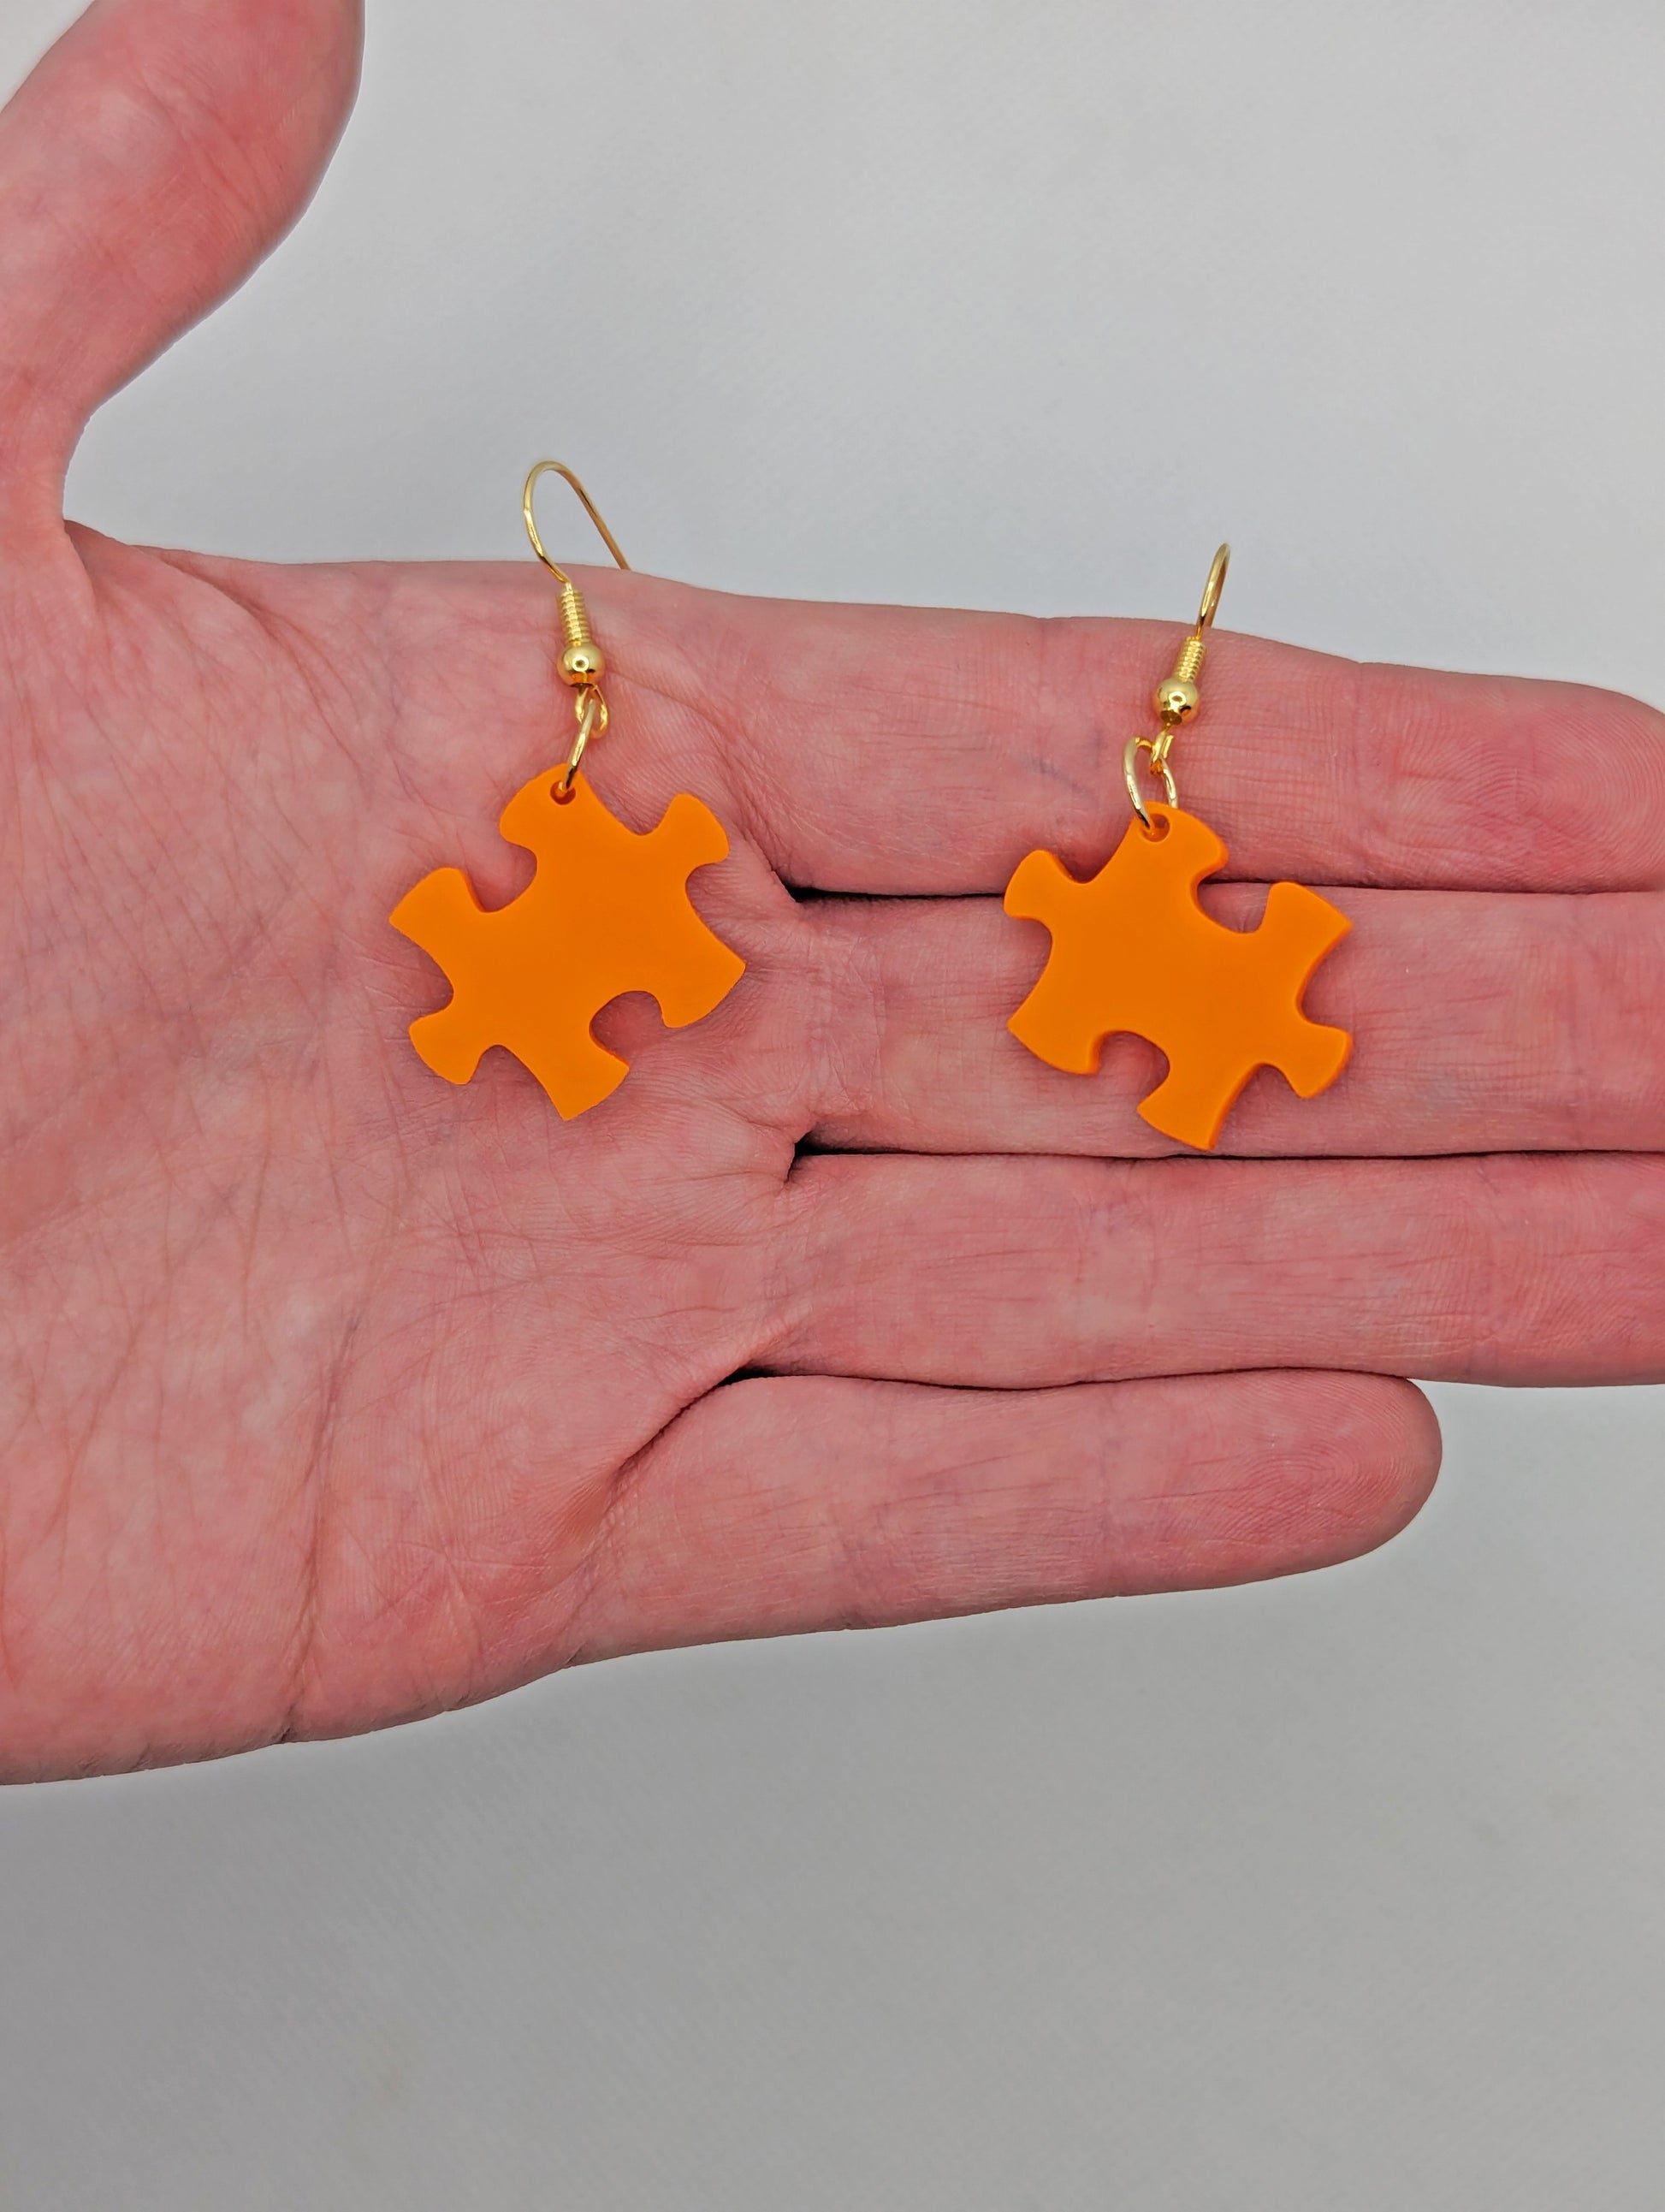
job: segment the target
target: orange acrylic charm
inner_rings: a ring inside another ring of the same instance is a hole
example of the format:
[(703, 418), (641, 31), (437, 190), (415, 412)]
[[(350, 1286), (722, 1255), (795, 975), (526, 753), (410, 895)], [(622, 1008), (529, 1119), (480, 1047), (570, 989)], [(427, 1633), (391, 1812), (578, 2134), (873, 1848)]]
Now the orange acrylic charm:
[(483, 909), (465, 875), (449, 866), (427, 875), (393, 909), (392, 924), (434, 957), (454, 988), (450, 1003), (410, 1024), (411, 1042), (429, 1067), (454, 1083), (467, 1083), (489, 1046), (504, 1045), (534, 1074), (563, 1118), (576, 1116), (609, 1095), (628, 1073), (628, 1063), (594, 1041), (590, 1023), (604, 1006), (629, 991), (652, 994), (667, 1025), (682, 1026), (712, 1012), (744, 971), (744, 962), (713, 933), (691, 906), (685, 887), (690, 870), (726, 856), (727, 836), (709, 808), (687, 793), (676, 796), (657, 829), (639, 836), (617, 819), (580, 778), (560, 800), (560, 769), (534, 778), (510, 802), (499, 823), (503, 836), (537, 855), (534, 882), (502, 908)]
[(1127, 1031), (1145, 1037), (1169, 1058), (1169, 1075), (1137, 1109), (1154, 1128), (1200, 1149), (1213, 1148), (1230, 1107), (1258, 1066), (1276, 1066), (1302, 1097), (1316, 1096), (1341, 1072), (1352, 1043), (1346, 1030), (1310, 1022), (1299, 1009), (1302, 992), (1319, 963), (1351, 927), (1346, 917), (1315, 891), (1287, 881), (1273, 885), (1260, 927), (1246, 933), (1220, 925), (1196, 901), (1199, 883), (1224, 865), (1227, 848), (1197, 816), (1151, 801), (1152, 830), (1131, 821), (1118, 851), (1091, 882), (1079, 882), (1048, 852), (1033, 852), (1018, 865), (1005, 896), (1007, 913), (1047, 924), (1054, 945), (1040, 979), (1007, 1024), (1020, 1041), (1050, 1066), (1082, 1074), (1096, 1072), (1105, 1037)]
[[(1347, 1031), (1310, 1021), (1301, 1010), (1302, 993), (1320, 963), (1350, 928), (1348, 919), (1316, 891), (1287, 881), (1272, 885), (1261, 922), (1249, 933), (1227, 928), (1205, 912), (1195, 896), (1200, 884), (1226, 864), (1226, 846), (1202, 820), (1180, 808), (1168, 755), (1176, 726), (1196, 712), (1198, 673), (1230, 551), (1219, 549), (1195, 628), (1182, 649), (1178, 667), (1155, 695), (1163, 732), (1127, 745), (1123, 767), (1135, 814), (1115, 854), (1090, 882), (1073, 878), (1050, 852), (1032, 852), (1016, 868), (1005, 896), (1007, 913), (1045, 923), (1054, 941), (1042, 974), (1007, 1026), (1039, 1058), (1067, 1073), (1094, 1073), (1106, 1037), (1124, 1031), (1145, 1037), (1168, 1057), (1169, 1073), (1138, 1110), (1158, 1131), (1204, 1151), (1213, 1148), (1231, 1105), (1257, 1067), (1277, 1067), (1302, 1097), (1314, 1097), (1338, 1077), (1352, 1048)], [(1143, 750), (1163, 783), (1167, 803), (1144, 800), (1138, 787), (1138, 754)]]
[(744, 963), (704, 922), (688, 899), (687, 880), (693, 869), (724, 859), (729, 842), (718, 818), (695, 796), (678, 794), (654, 830), (638, 835), (611, 813), (578, 772), (587, 743), (608, 726), (599, 681), (605, 667), (577, 586), (545, 554), (532, 511), (538, 477), (552, 469), (574, 486), (621, 567), (629, 567), (580, 483), (561, 463), (543, 462), (528, 476), (522, 506), (534, 550), (561, 580), (562, 678), (574, 689), (575, 737), (563, 766), (536, 776), (511, 799), (499, 823), (504, 838), (532, 852), (538, 866), (532, 884), (501, 908), (485, 910), (462, 872), (446, 866), (427, 875), (395, 907), (391, 922), (435, 960), (453, 987), (450, 1003), (410, 1024), (410, 1039), (427, 1066), (458, 1085), (470, 1081), (485, 1049), (503, 1045), (534, 1075), (563, 1118), (573, 1118), (605, 1098), (628, 1073), (628, 1063), (594, 1040), (590, 1024), (604, 1006), (627, 992), (651, 994), (668, 1026), (683, 1026), (712, 1012), (744, 972)]

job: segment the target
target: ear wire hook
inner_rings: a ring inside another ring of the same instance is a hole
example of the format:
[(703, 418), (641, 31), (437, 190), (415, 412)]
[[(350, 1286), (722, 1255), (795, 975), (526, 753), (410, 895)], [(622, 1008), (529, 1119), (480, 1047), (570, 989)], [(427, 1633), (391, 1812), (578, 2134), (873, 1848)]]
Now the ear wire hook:
[(1217, 550), (1211, 565), (1199, 610), (1196, 629), (1201, 631), (1212, 626), (1215, 617), (1231, 557), (1230, 544), (1223, 544)]
[(1149, 831), (1152, 826), (1149, 813), (1139, 790), (1136, 756), (1141, 749), (1148, 754), (1152, 772), (1161, 779), (1169, 805), (1178, 805), (1169, 757), (1178, 727), (1195, 715), (1200, 702), (1198, 680), (1206, 650), (1206, 635), (1215, 618), (1231, 556), (1230, 544), (1222, 544), (1212, 558), (1194, 625), (1182, 644), (1172, 672), (1156, 689), (1152, 699), (1162, 726), (1156, 737), (1131, 739), (1124, 751), (1124, 778), (1134, 810)]
[(620, 569), (629, 570), (629, 565), (605, 520), (577, 475), (562, 461), (542, 460), (529, 471), (523, 489), (523, 519), (533, 551), (560, 583), (559, 613), (564, 643), (556, 665), (562, 679), (574, 690), (575, 738), (554, 790), (558, 799), (569, 798), (577, 770), (591, 738), (605, 732), (609, 718), (607, 705), (599, 687), (605, 668), (605, 658), (592, 635), (583, 595), (576, 582), (549, 555), (539, 535), (535, 517), (535, 494), (538, 483), (544, 473), (557, 473), (574, 491)]
[(618, 567), (626, 572), (631, 567), (581, 481), (569, 466), (557, 460), (545, 459), (534, 465), (526, 477), (523, 492), (523, 518), (534, 553), (563, 586), (570, 586), (571, 580), (549, 555), (539, 536), (535, 516), (535, 489), (539, 480), (546, 472), (558, 474), (574, 492)]

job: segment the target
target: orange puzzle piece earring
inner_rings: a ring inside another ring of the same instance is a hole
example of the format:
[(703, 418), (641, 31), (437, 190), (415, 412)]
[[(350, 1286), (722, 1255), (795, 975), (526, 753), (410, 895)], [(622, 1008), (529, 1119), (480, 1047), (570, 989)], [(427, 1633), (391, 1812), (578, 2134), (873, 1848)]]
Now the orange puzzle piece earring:
[[(1213, 1148), (1231, 1107), (1256, 1068), (1275, 1066), (1303, 1099), (1316, 1096), (1339, 1076), (1352, 1048), (1348, 1032), (1310, 1021), (1301, 1010), (1302, 994), (1319, 963), (1351, 927), (1347, 918), (1315, 891), (1288, 881), (1272, 885), (1261, 924), (1246, 933), (1218, 924), (1197, 902), (1198, 885), (1226, 864), (1227, 847), (1203, 821), (1180, 808), (1169, 757), (1176, 731), (1200, 707), (1198, 679), (1231, 553), (1223, 544), (1215, 555), (1195, 625), (1182, 646), (1174, 672), (1154, 692), (1160, 732), (1131, 739), (1123, 751), (1124, 778), (1134, 815), (1115, 854), (1090, 882), (1076, 880), (1048, 851), (1031, 852), (1016, 868), (1004, 897), (1007, 913), (1046, 924), (1053, 945), (1038, 980), (1007, 1026), (1030, 1051), (1060, 1071), (1096, 1073), (1105, 1037), (1125, 1031), (1145, 1037), (1168, 1057), (1168, 1075), (1137, 1109), (1158, 1131), (1203, 1151)], [(1139, 791), (1139, 754), (1145, 751), (1166, 799), (1146, 801)]]
[(600, 686), (605, 666), (578, 585), (550, 558), (538, 535), (532, 503), (538, 478), (552, 471), (572, 485), (621, 569), (629, 566), (580, 482), (563, 463), (540, 461), (526, 478), (522, 514), (534, 552), (561, 583), (559, 676), (572, 689), (576, 732), (563, 764), (534, 777), (509, 800), (498, 825), (504, 837), (536, 855), (533, 882), (501, 908), (483, 909), (462, 872), (444, 866), (424, 877), (394, 908), (392, 924), (434, 959), (453, 988), (450, 1002), (410, 1024), (411, 1042), (428, 1067), (458, 1085), (470, 1081), (485, 1049), (502, 1045), (532, 1073), (563, 1119), (576, 1116), (609, 1096), (628, 1073), (628, 1063), (595, 1042), (590, 1024), (605, 1006), (628, 991), (651, 994), (668, 1026), (687, 1025), (714, 1011), (744, 971), (744, 963), (701, 919), (686, 893), (690, 872), (726, 856), (729, 841), (715, 816), (695, 796), (678, 794), (654, 830), (638, 835), (611, 813), (578, 772), (590, 741), (606, 732), (610, 715)]

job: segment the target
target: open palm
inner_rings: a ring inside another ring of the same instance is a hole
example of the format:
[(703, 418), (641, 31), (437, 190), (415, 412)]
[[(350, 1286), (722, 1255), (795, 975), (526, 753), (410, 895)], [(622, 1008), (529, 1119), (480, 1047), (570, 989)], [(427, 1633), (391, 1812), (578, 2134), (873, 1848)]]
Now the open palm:
[(1121, 832), (1119, 752), (1176, 633), (1157, 626), (769, 605), (599, 570), (586, 581), (611, 664), (612, 732), (590, 758), (596, 789), (638, 830), (687, 789), (716, 811), (733, 849), (691, 890), (748, 972), (711, 1018), (676, 1032), (629, 999), (597, 1024), (633, 1073), (604, 1106), (569, 1124), (501, 1053), (459, 1091), (421, 1066), (404, 1030), (446, 988), (386, 915), (424, 871), (452, 861), (495, 903), (526, 877), (494, 828), (503, 799), (565, 749), (551, 586), (525, 566), (277, 568), (127, 548), (60, 520), (64, 468), (90, 409), (249, 269), (305, 199), (350, 100), (359, 30), (350, 0), (101, 0), (40, 68), (0, 125), (0, 702), (4, 743), (6, 1460), (0, 1491), (0, 1757), (16, 1772), (106, 1767), (366, 1726), (477, 1698), (561, 1663), (642, 1646), (1279, 1573), (1360, 1551), (1401, 1524), (1432, 1480), (1437, 1437), (1405, 1373), (1516, 1381), (1641, 1378), (1662, 1372), (1665, 968), (1665, 753), (1650, 710), (1591, 691), (1358, 667), (1221, 635), (1185, 784), (1246, 878), (1218, 908), (1247, 921), (1273, 874), (1331, 886), (1355, 928), (1310, 992), (1310, 1011), (1358, 1033), (1351, 1069), (1312, 1104), (1257, 1077), (1214, 1159), (1175, 1158), (1133, 1111), (1162, 1064), (1126, 1039), (1088, 1081), (1042, 1066), (1002, 1026), (1040, 966), (1044, 935), (1000, 911), (1012, 863), (1042, 844), (1085, 873)]

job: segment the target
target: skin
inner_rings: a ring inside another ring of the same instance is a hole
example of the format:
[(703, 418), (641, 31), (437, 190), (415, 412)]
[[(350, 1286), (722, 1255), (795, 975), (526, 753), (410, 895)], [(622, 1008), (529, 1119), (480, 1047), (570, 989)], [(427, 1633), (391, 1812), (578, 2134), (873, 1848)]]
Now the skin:
[(446, 987), (385, 917), (419, 875), (451, 861), (495, 904), (526, 879), (494, 826), (506, 797), (563, 749), (550, 580), (524, 566), (270, 568), (125, 546), (61, 520), (64, 467), (89, 411), (243, 276), (300, 210), (350, 104), (360, 28), (348, 0), (101, 0), (52, 54), (0, 120), (0, 740), (4, 748), (0, 1395), (0, 1759), (14, 1776), (110, 1769), (375, 1726), (485, 1696), (564, 1663), (653, 1646), (1272, 1576), (1357, 1554), (1404, 1524), (1433, 1480), (1437, 1432), (1406, 1373), (1505, 1382), (1607, 1382), (1664, 1375), (1665, 746), (1650, 708), (1578, 688), (1364, 667), (1219, 633), (1202, 724), (1178, 756), (1184, 798), (1232, 847), (1218, 911), (1247, 922), (1277, 875), (1323, 887), (1355, 924), (1310, 990), (1309, 1012), (1357, 1032), (1348, 1072), (1309, 1105), (1263, 1073), (1235, 1109), (1218, 1158), (1178, 1157), (1133, 1112), (1162, 1063), (1123, 1039), (1090, 1080), (1042, 1066), (1003, 1027), (1045, 957), (1044, 933), (1000, 912), (1006, 878), (1036, 845), (1089, 873), (1121, 832), (1116, 757), (1173, 648), (1174, 626), (767, 604), (599, 570), (585, 579), (611, 666), (612, 732), (592, 755), (595, 789), (639, 830), (687, 789), (719, 813), (733, 854), (693, 879), (695, 902), (749, 971), (710, 1019), (668, 1032), (648, 1000), (619, 1001), (597, 1030), (634, 1067), (614, 1098), (569, 1125), (501, 1052), (462, 1090), (424, 1070), (404, 1032)]

